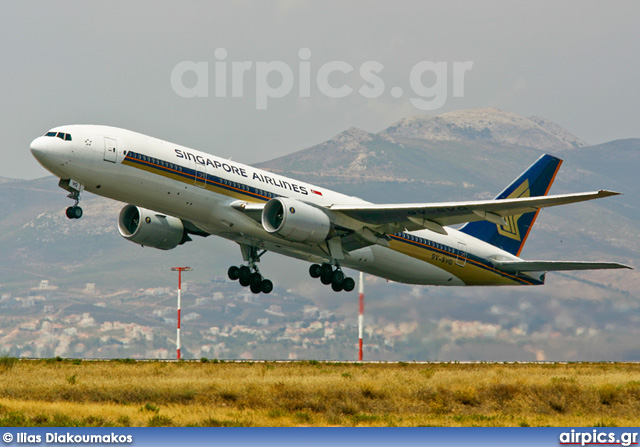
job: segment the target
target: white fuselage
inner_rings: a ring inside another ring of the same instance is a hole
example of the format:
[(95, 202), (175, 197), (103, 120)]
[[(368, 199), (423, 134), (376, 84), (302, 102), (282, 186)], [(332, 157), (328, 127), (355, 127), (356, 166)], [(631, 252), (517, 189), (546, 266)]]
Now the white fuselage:
[[(107, 126), (87, 125), (68, 125), (51, 130), (71, 134), (71, 142), (55, 137), (39, 137), (30, 145), (34, 155), (45, 168), (61, 179), (72, 179), (82, 184), (86, 191), (189, 221), (205, 232), (238, 242), (312, 262), (328, 261), (330, 256), (324, 244), (309, 244), (292, 242), (266, 231), (261, 223), (231, 205), (235, 202), (263, 203), (274, 197), (286, 197), (323, 207), (339, 204), (365, 204), (364, 200), (336, 192), (127, 130)], [(512, 285), (541, 284), (543, 279), (540, 275), (511, 275), (495, 270), (491, 264), (490, 259), (519, 260), (514, 256), (498, 248), (448, 227), (446, 236), (427, 230), (392, 234), (389, 246), (373, 245), (348, 252), (340, 263), (344, 266), (402, 283), (441, 285)]]

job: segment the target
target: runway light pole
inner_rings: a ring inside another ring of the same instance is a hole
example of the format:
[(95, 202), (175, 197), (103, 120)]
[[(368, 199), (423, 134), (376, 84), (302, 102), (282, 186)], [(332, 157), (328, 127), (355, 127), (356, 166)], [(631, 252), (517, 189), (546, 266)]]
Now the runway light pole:
[(359, 313), (358, 322), (359, 344), (359, 352), (358, 361), (363, 361), (363, 330), (364, 308), (364, 291), (363, 274), (364, 273), (360, 272), (359, 279)]
[(177, 360), (181, 360), (181, 345), (180, 330), (181, 322), (180, 324), (181, 310), (181, 275), (183, 271), (189, 271), (193, 270), (189, 267), (172, 267), (170, 271), (178, 271), (178, 287), (177, 310), (177, 335), (176, 342), (177, 356)]

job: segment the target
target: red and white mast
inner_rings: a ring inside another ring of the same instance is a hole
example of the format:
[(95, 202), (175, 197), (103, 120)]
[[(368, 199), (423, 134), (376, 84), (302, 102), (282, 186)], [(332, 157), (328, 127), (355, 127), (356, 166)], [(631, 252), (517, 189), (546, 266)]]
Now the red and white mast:
[(359, 281), (359, 311), (358, 322), (359, 344), (359, 352), (358, 361), (363, 361), (363, 331), (364, 309), (364, 291), (363, 274), (364, 273), (360, 272)]
[(179, 276), (178, 279), (178, 287), (177, 310), (177, 336), (176, 341), (177, 359), (180, 360), (181, 358), (181, 340), (180, 336), (181, 320), (181, 275), (183, 271), (189, 271), (193, 270), (189, 267), (172, 267), (170, 271), (178, 271)]

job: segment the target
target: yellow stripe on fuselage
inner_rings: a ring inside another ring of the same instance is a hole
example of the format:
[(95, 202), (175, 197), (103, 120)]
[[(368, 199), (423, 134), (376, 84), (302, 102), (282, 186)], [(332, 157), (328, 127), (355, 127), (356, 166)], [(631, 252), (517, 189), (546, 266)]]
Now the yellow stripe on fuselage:
[(122, 162), (122, 164), (170, 179), (203, 189), (207, 190), (236, 199), (259, 203), (269, 200), (269, 197), (256, 193), (244, 190), (236, 187), (231, 184), (227, 185), (207, 179), (206, 182), (202, 179), (202, 186), (196, 184), (196, 176), (188, 172), (180, 171), (153, 163), (148, 161), (136, 159), (126, 158)]
[(446, 271), (458, 278), (467, 285), (533, 285), (534, 283), (510, 274), (496, 270), (493, 266), (486, 264), (467, 256), (464, 266), (458, 265), (458, 256), (445, 250), (419, 242), (410, 240), (398, 235), (392, 235), (389, 243), (391, 249), (428, 263)]

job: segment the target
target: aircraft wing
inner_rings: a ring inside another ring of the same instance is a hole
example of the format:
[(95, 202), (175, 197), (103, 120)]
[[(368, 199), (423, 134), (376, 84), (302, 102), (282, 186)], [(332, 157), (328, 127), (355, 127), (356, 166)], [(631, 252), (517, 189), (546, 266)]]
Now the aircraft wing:
[(499, 261), (493, 260), (492, 263), (501, 270), (515, 273), (519, 272), (564, 271), (610, 269), (632, 269), (632, 267), (622, 264), (611, 262), (591, 262), (569, 261)]
[[(508, 216), (534, 212), (542, 208), (596, 199), (621, 194), (616, 192), (605, 190), (600, 191), (557, 195), (495, 200), (414, 204), (391, 204), (335, 205), (328, 207), (332, 211), (341, 213), (361, 223), (366, 227), (375, 228), (382, 228), (386, 226), (392, 230), (400, 228), (411, 230), (428, 229), (446, 235), (446, 231), (442, 226), (485, 220), (500, 225), (508, 225), (504, 219)], [(381, 232), (391, 232), (386, 229)]]

